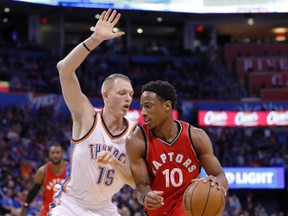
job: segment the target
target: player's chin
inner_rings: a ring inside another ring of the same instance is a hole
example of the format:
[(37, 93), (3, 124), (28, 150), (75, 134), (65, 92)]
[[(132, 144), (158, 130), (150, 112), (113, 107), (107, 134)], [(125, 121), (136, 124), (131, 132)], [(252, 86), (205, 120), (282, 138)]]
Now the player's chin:
[(126, 108), (122, 110), (123, 115), (126, 116), (128, 112), (128, 108), (127, 110)]
[(152, 130), (154, 128), (152, 124), (149, 122), (147, 123), (145, 123), (149, 130)]
[(61, 163), (61, 160), (57, 159), (53, 159), (55, 160), (52, 160), (53, 164), (56, 164), (57, 165)]

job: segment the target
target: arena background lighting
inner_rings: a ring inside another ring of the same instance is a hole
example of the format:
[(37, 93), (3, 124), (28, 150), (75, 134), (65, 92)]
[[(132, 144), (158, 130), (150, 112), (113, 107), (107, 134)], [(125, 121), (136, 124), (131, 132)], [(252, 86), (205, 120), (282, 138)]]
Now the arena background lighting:
[(243, 0), (236, 0), (232, 1), (224, 0), (139, 0), (135, 1), (131, 0), (86, 0), (76, 0), (72, 1), (64, 0), (16, 0), (19, 1), (32, 3), (45, 4), (55, 6), (81, 7), (102, 8), (108, 8), (130, 10), (141, 10), (154, 11), (173, 12), (196, 13), (276, 13), (274, 12), (283, 13), (288, 12), (287, 2), (284, 0), (276, 0), (272, 1), (264, 0), (257, 0), (253, 1)]

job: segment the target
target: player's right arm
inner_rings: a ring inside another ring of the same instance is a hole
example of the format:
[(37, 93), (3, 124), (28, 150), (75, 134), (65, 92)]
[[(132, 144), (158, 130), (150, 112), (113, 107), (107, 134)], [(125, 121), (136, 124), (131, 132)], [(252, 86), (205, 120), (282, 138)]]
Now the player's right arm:
[(129, 160), (130, 167), (132, 172), (132, 175), (135, 181), (136, 185), (136, 193), (138, 202), (143, 205), (150, 210), (155, 210), (163, 205), (163, 198), (161, 195), (164, 193), (161, 191), (152, 191), (152, 190), (149, 184), (149, 175), (145, 159), (145, 140), (142, 132), (139, 126), (127, 139), (126, 144), (126, 148)]
[[(84, 41), (76, 46), (66, 57), (58, 62), (57, 67), (59, 74), (63, 97), (72, 115), (73, 121), (73, 138), (77, 139), (85, 135), (90, 128), (93, 122), (94, 110), (93, 106), (84, 94), (82, 93), (80, 85), (76, 75), (76, 70), (84, 60), (90, 52), (89, 50), (93, 50), (98, 46), (104, 41), (110, 39), (121, 36), (125, 32), (118, 32), (114, 33), (112, 30), (117, 23), (120, 18), (120, 14), (110, 9), (108, 11), (104, 11), (101, 15), (95, 26), (95, 29), (92, 35)], [(91, 120), (91, 124), (89, 123)]]
[(45, 165), (42, 165), (37, 171), (34, 177), (34, 181), (32, 186), (29, 191), (24, 204), (21, 210), (21, 215), (24, 216), (25, 214), (26, 209), (29, 208), (29, 207), (31, 203), (38, 193), (42, 186), (44, 182), (46, 174), (46, 169)]
[(206, 132), (202, 129), (194, 127), (191, 127), (190, 131), (190, 135), (192, 138), (193, 144), (195, 145), (200, 161), (201, 164), (205, 170), (208, 176), (205, 178), (211, 181), (212, 181), (212, 185), (217, 184), (219, 188), (220, 189), (221, 189), (226, 193), (228, 189), (228, 182), (223, 169), (218, 159), (215, 155), (213, 151), (213, 148), (212, 143), (209, 137)]

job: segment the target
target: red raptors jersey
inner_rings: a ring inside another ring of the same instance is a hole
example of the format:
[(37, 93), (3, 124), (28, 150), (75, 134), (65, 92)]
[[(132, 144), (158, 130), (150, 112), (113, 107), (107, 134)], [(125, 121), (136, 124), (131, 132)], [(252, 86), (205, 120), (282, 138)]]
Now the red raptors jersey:
[(50, 166), (49, 162), (45, 164), (46, 168), (46, 176), (43, 185), (44, 189), (43, 196), (43, 204), (41, 214), (41, 216), (47, 216), (47, 214), (49, 211), (49, 206), (52, 201), (52, 198), (54, 194), (53, 188), (55, 184), (61, 184), (61, 182), (65, 180), (66, 174), (66, 169), (64, 169), (62, 173), (58, 174), (58, 175), (53, 172)]
[(179, 132), (172, 142), (167, 142), (153, 135), (152, 131), (149, 131), (146, 125), (141, 126), (143, 127), (146, 138), (146, 160), (150, 179), (150, 183), (152, 190), (163, 191), (164, 202), (164, 206), (152, 211), (147, 211), (148, 215), (153, 215), (157, 216), (166, 215), (171, 215), (176, 216), (185, 215), (182, 205), (182, 196), (186, 188), (191, 184), (191, 180), (198, 177), (200, 172), (200, 163), (197, 157), (197, 154), (193, 145), (190, 134), (190, 126), (187, 122), (177, 121)]

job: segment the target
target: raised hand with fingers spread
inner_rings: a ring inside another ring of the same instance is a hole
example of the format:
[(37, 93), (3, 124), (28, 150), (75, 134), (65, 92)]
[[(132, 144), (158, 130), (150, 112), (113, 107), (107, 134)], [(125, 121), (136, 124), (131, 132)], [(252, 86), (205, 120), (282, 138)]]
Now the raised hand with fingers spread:
[(118, 22), (121, 16), (122, 15), (115, 10), (108, 9), (110, 10), (104, 11), (103, 11), (100, 17), (95, 26), (94, 31), (91, 37), (92, 37), (92, 39), (100, 43), (104, 41), (105, 40), (113, 39), (114, 38), (119, 37), (125, 34), (123, 31), (117, 32), (113, 32), (113, 29)]

